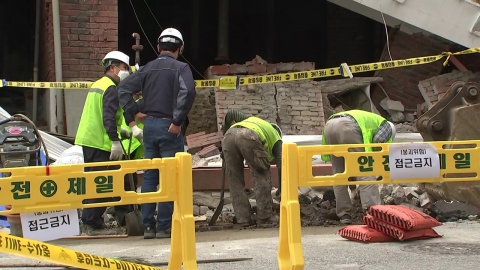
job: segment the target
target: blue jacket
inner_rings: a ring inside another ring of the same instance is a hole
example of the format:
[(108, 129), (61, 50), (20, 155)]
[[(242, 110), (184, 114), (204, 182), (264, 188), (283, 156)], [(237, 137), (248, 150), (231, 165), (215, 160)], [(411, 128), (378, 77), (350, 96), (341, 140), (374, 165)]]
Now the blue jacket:
[(134, 115), (139, 112), (138, 105), (133, 99), (132, 95), (141, 91), (144, 102), (144, 113), (148, 116), (171, 119), (173, 124), (180, 126), (184, 126), (188, 114), (193, 104), (196, 94), (194, 79), (190, 68), (188, 64), (178, 61), (169, 53), (161, 53), (158, 57), (140, 68), (138, 72), (132, 74), (125, 78), (118, 86), (118, 96), (120, 105), (124, 111), (124, 116), (127, 124), (134, 121)]

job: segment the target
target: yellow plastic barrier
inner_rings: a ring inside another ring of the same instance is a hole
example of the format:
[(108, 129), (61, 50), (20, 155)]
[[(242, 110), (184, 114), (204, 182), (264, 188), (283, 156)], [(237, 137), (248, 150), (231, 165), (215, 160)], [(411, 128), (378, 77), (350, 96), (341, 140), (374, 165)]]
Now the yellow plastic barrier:
[[(0, 233), (0, 251), (6, 253), (22, 256), (28, 258), (54, 263), (71, 267), (75, 267), (79, 269), (87, 269), (91, 270), (96, 269), (100, 270), (111, 269), (111, 270), (126, 269), (165, 270), (164, 268), (158, 268), (145, 265), (98, 256), (61, 247), (38, 241), (17, 237), (2, 233)], [(41, 267), (40, 263), (37, 267)]]
[[(139, 160), (51, 166), (47, 167), (24, 167), (0, 169), (0, 173), (12, 173), (9, 177), (0, 178), (0, 196), (2, 205), (11, 205), (12, 209), (8, 211), (0, 211), (0, 215), (9, 214), (73, 209), (132, 204), (137, 204), (172, 201), (174, 202), (174, 213), (172, 219), (172, 230), (170, 259), (168, 269), (181, 269), (182, 263), (185, 270), (197, 270), (195, 235), (195, 225), (193, 215), (193, 199), (192, 166), (191, 155), (186, 153), (177, 153), (174, 158), (168, 158), (148, 160)], [(147, 169), (159, 169), (160, 181), (158, 192), (138, 193), (134, 191), (124, 191), (124, 175)], [(83, 199), (108, 198), (110, 197), (120, 197), (120, 201), (100, 203), (82, 204)], [(114, 170), (82, 172), (85, 167), (104, 166), (116, 166), (121, 168)]]
[[(282, 194), (281, 199), (278, 262), (281, 270), (304, 270), (304, 257), (302, 248), (301, 235), (300, 207), (298, 199), (298, 188), (306, 186), (360, 185), (383, 184), (416, 183), (475, 181), (480, 179), (480, 141), (451, 141), (447, 142), (434, 142), (428, 143), (434, 147), (438, 153), (439, 167), (439, 178), (423, 178), (392, 180), (390, 176), (390, 147), (426, 144), (426, 143), (417, 143), (354, 145), (301, 146), (291, 143), (284, 143), (282, 155)], [(331, 154), (345, 158), (345, 172), (327, 176), (312, 176), (312, 155)], [(382, 151), (374, 152), (348, 152), (349, 148), (366, 147), (382, 147)], [(372, 181), (349, 181), (348, 178), (359, 176), (381, 176), (382, 180)], [(411, 166), (416, 166), (414, 165), (410, 159)]]

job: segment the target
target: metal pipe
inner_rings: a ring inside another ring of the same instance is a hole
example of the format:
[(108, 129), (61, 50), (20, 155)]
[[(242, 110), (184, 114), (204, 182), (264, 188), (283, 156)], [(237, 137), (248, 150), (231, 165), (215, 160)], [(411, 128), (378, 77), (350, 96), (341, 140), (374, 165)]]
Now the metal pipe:
[[(36, 3), (36, 14), (35, 31), (34, 58), (33, 77), (33, 81), (36, 82), (38, 81), (38, 75), (39, 71), (38, 67), (39, 63), (39, 51), (40, 41), (39, 37), (40, 29), (41, 4), (41, 0), (37, 0)], [(38, 89), (34, 87), (33, 91), (32, 108), (32, 121), (35, 122), (37, 121), (38, 105)]]
[(218, 41), (217, 56), (216, 60), (220, 62), (228, 62), (229, 58), (229, 0), (219, 0), (218, 29)]
[[(55, 75), (57, 83), (63, 81), (61, 46), (60, 20), (59, 4), (59, 0), (52, 0), (53, 29), (54, 39), (54, 45), (55, 67)], [(52, 104), (56, 104), (56, 111), (57, 129), (59, 134), (65, 134), (64, 111), (64, 93), (63, 89), (52, 89), (55, 94), (52, 101), (52, 94), (50, 100), (51, 102), (50, 107)], [(54, 116), (55, 114), (55, 110), (53, 110)], [(50, 117), (50, 121), (53, 117)]]

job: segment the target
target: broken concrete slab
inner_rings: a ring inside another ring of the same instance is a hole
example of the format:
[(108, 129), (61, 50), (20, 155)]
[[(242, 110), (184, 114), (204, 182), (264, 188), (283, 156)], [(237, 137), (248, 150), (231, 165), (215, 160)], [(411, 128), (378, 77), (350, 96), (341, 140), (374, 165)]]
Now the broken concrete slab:
[[(206, 206), (213, 209), (217, 207), (221, 199), (213, 197), (210, 195), (206, 193), (202, 192), (194, 192), (193, 195), (193, 199), (194, 205), (202, 206)], [(224, 200), (224, 204), (230, 204), (231, 202), (231, 198), (225, 197)]]
[(403, 122), (405, 118), (404, 114), (402, 113), (404, 110), (403, 103), (402, 105), (401, 102), (391, 100), (388, 98), (384, 98), (379, 104), (382, 108), (388, 112), (391, 117), (392, 122)]
[(428, 209), (436, 219), (442, 222), (455, 221), (461, 219), (465, 220), (469, 219), (469, 216), (476, 216), (480, 215), (480, 209), (474, 206), (467, 203), (455, 201), (449, 202), (442, 200), (440, 200), (431, 205)]
[(199, 216), (200, 214), (200, 207), (198, 205), (194, 205), (193, 208), (193, 215), (195, 216)]
[(397, 111), (402, 112), (404, 112), (404, 106), (400, 101), (396, 101), (388, 99), (386, 101), (386, 106), (387, 110)]
[(434, 202), (432, 198), (426, 193), (424, 193), (420, 195), (418, 199), (419, 199), (420, 205), (423, 208), (428, 208)]

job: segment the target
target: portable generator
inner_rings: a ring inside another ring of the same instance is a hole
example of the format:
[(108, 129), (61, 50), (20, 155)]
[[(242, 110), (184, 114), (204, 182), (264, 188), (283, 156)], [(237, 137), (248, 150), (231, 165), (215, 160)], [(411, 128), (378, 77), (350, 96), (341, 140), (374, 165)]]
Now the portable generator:
[[(40, 134), (34, 123), (26, 116), (20, 114), (16, 114), (0, 122), (0, 162), (2, 168), (7, 168), (33, 166), (38, 166), (47, 165), (49, 160), (47, 151)], [(42, 164), (41, 155), (41, 150), (42, 144), (44, 147), (47, 164)], [(10, 176), (10, 173), (4, 173), (3, 176), (6, 177)]]

